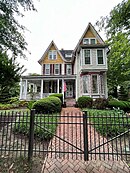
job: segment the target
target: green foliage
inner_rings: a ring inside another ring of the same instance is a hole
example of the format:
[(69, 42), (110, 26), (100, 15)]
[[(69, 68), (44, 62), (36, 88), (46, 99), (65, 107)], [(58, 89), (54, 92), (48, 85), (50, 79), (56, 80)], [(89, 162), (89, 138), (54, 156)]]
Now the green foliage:
[(59, 98), (55, 97), (48, 97), (41, 99), (37, 101), (33, 104), (33, 109), (35, 109), (37, 113), (41, 113), (42, 111), (42, 113), (55, 112), (60, 112), (61, 110), (61, 102)]
[(32, 0), (24, 0), (20, 1), (12, 0), (13, 1), (6, 0), (2, 1), (2, 0), (0, 2), (0, 12), (1, 10), (0, 17), (0, 50), (3, 51), (10, 50), (14, 56), (22, 56), (26, 57), (26, 55), (22, 52), (25, 50), (27, 50), (26, 45), (27, 47), (27, 42), (26, 44), (24, 36), (23, 34), (25, 29), (26, 28), (18, 23), (18, 20), (15, 19), (15, 16), (19, 16), (23, 17), (24, 16), (20, 13), (20, 9), (29, 10), (35, 10), (34, 7)]
[(23, 71), (22, 72), (23, 66), (21, 67), (20, 68), (19, 63), (16, 62), (15, 58), (8, 58), (7, 54), (5, 53), (0, 52), (0, 100), (1, 102), (8, 98), (12, 97), (12, 89), (16, 90), (15, 89), (15, 88), (20, 79), (20, 77)]
[(33, 104), (37, 101), (32, 100), (34, 101), (30, 101), (27, 103), (27, 107), (29, 110), (33, 109)]
[(121, 86), (119, 90), (118, 96), (119, 94), (118, 99), (121, 100), (125, 100), (125, 102), (128, 98), (128, 94), (125, 90), (123, 86)]
[(91, 108), (93, 103), (93, 99), (91, 97), (83, 96), (81, 97), (79, 97), (77, 101), (78, 105), (78, 107), (83, 108)]
[(125, 101), (112, 100), (108, 102), (108, 107), (112, 109), (114, 108), (118, 108), (125, 111), (129, 111), (130, 109), (130, 102), (126, 101)]
[(99, 98), (95, 99), (95, 101), (93, 103), (94, 108), (99, 109), (106, 109), (106, 108), (108, 104), (108, 100), (104, 98)]
[(63, 94), (59, 93), (55, 94), (52, 94), (48, 96), (51, 97), (58, 97), (61, 101), (63, 105)]
[(113, 137), (118, 135), (128, 130), (128, 124), (130, 123), (130, 119), (127, 118), (125, 114), (122, 114), (124, 113), (118, 110), (116, 111), (108, 111), (104, 110), (106, 111), (98, 110), (87, 110), (89, 117), (89, 121), (93, 122), (94, 124), (95, 122), (94, 128), (96, 128), (97, 132), (98, 132), (102, 135), (106, 137)]
[[(56, 124), (57, 120), (57, 119), (56, 115), (58, 114), (36, 114), (35, 117), (35, 123), (38, 125), (34, 127), (34, 136), (35, 136), (42, 140), (42, 139), (46, 140), (44, 139), (51, 139), (55, 133), (56, 132), (57, 122)], [(20, 118), (19, 123), (15, 124), (13, 128), (14, 133), (21, 133), (28, 136), (29, 134), (29, 132), (30, 124), (26, 122), (30, 122), (30, 116), (25, 116)]]

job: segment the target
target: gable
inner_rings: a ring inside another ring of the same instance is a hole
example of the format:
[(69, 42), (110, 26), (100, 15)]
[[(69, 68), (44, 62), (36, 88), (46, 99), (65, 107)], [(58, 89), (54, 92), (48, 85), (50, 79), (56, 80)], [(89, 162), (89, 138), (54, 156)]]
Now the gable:
[[(42, 64), (60, 64), (64, 62), (61, 56), (53, 44), (48, 51), (45, 57), (42, 62)], [(50, 60), (48, 56), (50, 50), (56, 50), (57, 52), (57, 56), (56, 60)]]
[[(39, 64), (43, 65), (41, 64), (55, 64), (64, 63), (62, 62), (66, 61), (62, 55), (53, 41), (52, 41), (48, 47), (39, 61), (38, 60)], [(57, 52), (57, 56), (56, 59), (49, 59), (49, 55), (48, 57), (49, 54), (49, 51), (53, 51), (53, 50)]]
[(86, 38), (91, 38), (89, 39), (94, 38), (96, 39), (96, 43), (99, 44), (105, 44), (105, 43), (98, 33), (92, 25), (93, 24), (89, 23), (83, 34), (80, 39), (74, 50), (74, 53), (80, 45), (83, 44), (83, 39)]

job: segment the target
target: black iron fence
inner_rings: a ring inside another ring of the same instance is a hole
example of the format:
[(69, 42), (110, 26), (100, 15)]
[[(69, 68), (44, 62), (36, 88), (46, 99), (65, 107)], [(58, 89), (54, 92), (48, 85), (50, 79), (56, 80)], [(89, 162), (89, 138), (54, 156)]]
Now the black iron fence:
[(121, 112), (113, 112), (113, 114), (100, 113), (100, 111), (93, 111), (77, 112), (73, 112), (67, 111), (60, 114), (36, 114), (34, 110), (30, 111), (22, 112), (4, 112), (0, 113), (0, 156), (17, 157), (22, 156), (26, 157), (30, 160), (32, 156), (36, 156), (40, 157), (45, 158), (46, 155), (51, 158), (74, 159), (79, 159), (90, 160), (94, 159), (107, 160), (125, 160), (130, 162), (130, 116)]
[(124, 114), (123, 112), (118, 110), (113, 112), (109, 113), (109, 111), (104, 113), (101, 111), (93, 111), (89, 110), (91, 111), (85, 111), (84, 113), (87, 118), (87, 132), (88, 136), (87, 145), (87, 160), (97, 159), (102, 160), (124, 160), (130, 163), (130, 117), (128, 114)]

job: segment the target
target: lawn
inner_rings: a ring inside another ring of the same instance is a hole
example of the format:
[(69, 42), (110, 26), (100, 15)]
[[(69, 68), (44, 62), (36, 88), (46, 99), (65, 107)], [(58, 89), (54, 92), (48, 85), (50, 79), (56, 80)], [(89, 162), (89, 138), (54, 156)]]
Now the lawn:
[(88, 114), (89, 121), (100, 134), (107, 137), (111, 137), (116, 136), (126, 131), (130, 128), (130, 119), (123, 111), (117, 110), (103, 110), (89, 109), (85, 109), (82, 111), (87, 111), (87, 116)]

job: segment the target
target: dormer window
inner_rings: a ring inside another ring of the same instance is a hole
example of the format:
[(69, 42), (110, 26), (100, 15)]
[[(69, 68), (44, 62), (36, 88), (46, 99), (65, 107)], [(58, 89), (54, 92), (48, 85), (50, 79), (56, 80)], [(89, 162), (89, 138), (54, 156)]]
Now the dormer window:
[(56, 60), (57, 58), (57, 51), (55, 50), (51, 50), (50, 52), (49, 50), (48, 58), (51, 60)]
[(93, 44), (91, 45), (96, 44), (96, 39), (94, 38), (84, 38), (83, 40), (83, 44), (86, 44), (84, 45), (89, 44)]
[(72, 53), (66, 53), (65, 56), (67, 58), (72, 58)]

